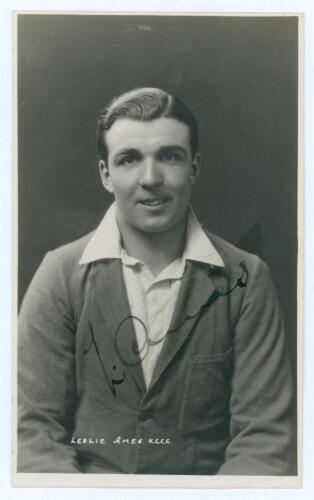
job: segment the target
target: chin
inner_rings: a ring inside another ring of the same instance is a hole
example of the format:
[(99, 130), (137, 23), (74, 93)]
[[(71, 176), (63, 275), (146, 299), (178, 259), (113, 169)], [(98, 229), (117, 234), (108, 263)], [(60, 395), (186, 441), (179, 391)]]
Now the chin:
[(150, 222), (144, 223), (140, 225), (137, 224), (135, 227), (140, 231), (142, 232), (153, 233), (160, 233), (165, 231), (171, 228), (173, 224), (169, 223), (168, 224), (164, 223), (159, 223), (156, 221), (154, 222)]
[(151, 225), (147, 226), (143, 226), (137, 227), (138, 230), (144, 233), (161, 233), (167, 230), (169, 228), (167, 227), (154, 225)]

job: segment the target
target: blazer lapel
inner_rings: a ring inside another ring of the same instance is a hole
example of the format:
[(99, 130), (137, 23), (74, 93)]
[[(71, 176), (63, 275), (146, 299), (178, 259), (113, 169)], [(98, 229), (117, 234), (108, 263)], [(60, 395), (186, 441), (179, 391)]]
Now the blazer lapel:
[(196, 323), (203, 308), (208, 307), (215, 301), (219, 294), (209, 276), (213, 266), (207, 266), (204, 269), (204, 264), (198, 264), (187, 260), (187, 268), (184, 275), (180, 289), (177, 301), (168, 332), (162, 349), (157, 362), (149, 388), (151, 388), (167, 367), (188, 336), (191, 330)]
[[(141, 394), (146, 391), (146, 387), (143, 374), (140, 357), (137, 351), (137, 342), (130, 309), (123, 277), (121, 261), (118, 259), (94, 262), (90, 279), (96, 301), (102, 317), (112, 338), (115, 351), (110, 353), (102, 352), (99, 354), (104, 357), (113, 355), (115, 358), (120, 360), (121, 368), (129, 374), (134, 380)], [(102, 346), (104, 332), (102, 328), (96, 328), (94, 334), (99, 345)], [(113, 360), (109, 359), (111, 365)]]

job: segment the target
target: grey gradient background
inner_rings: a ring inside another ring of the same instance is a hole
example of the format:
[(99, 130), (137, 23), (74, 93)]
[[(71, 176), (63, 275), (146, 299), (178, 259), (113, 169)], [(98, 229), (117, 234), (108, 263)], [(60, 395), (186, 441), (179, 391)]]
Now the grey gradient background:
[(270, 267), (283, 310), (291, 359), (296, 370), (297, 159), (297, 17), (256, 18), (143, 16), (96, 16), (18, 15), (18, 122), (19, 230), (19, 298), (23, 296), (31, 278), (46, 251), (77, 238), (95, 228), (112, 199), (101, 187), (97, 168), (96, 121), (100, 109), (113, 96), (136, 86), (159, 86), (181, 97), (195, 113), (199, 122), (203, 170), (201, 179), (194, 191), (193, 206), (201, 221), (220, 236), (262, 256)]

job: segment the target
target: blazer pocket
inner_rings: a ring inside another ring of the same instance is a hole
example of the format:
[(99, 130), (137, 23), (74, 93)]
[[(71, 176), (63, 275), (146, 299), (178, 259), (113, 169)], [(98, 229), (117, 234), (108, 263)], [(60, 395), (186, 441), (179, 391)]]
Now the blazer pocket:
[(188, 368), (179, 418), (179, 427), (182, 434), (187, 435), (210, 430), (220, 425), (224, 426), (229, 420), (229, 409), (230, 383), (232, 364), (232, 347), (227, 352), (220, 354), (206, 356), (198, 355), (192, 357)]

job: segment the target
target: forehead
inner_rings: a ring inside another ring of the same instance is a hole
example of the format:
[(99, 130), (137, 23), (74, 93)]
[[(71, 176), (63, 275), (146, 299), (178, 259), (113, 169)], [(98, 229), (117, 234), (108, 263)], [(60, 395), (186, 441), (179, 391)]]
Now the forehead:
[(162, 117), (148, 122), (138, 121), (127, 118), (118, 119), (112, 126), (106, 134), (106, 143), (108, 148), (109, 154), (116, 154), (120, 149), (133, 148), (146, 152), (170, 145), (178, 145), (188, 150), (190, 146), (189, 143), (189, 130), (187, 125), (173, 118), (168, 118)]

